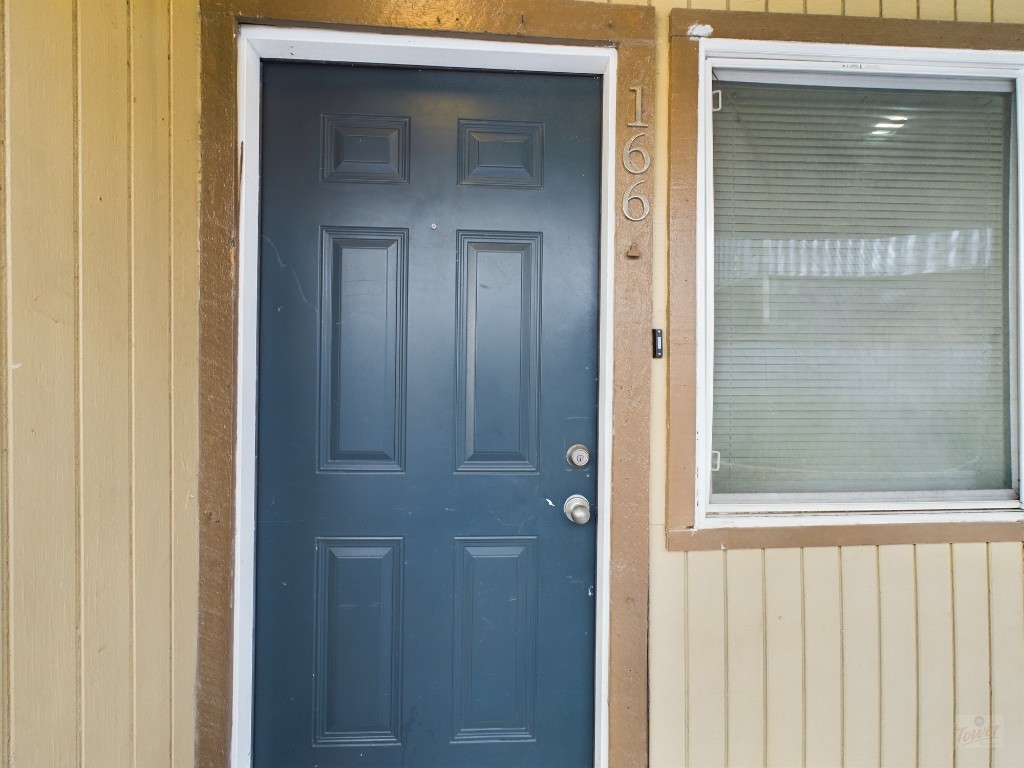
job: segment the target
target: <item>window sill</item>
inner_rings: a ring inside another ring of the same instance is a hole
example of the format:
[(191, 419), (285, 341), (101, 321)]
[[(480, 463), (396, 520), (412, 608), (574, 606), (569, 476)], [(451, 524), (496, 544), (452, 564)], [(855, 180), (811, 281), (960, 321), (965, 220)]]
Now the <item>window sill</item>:
[(762, 549), (766, 548), (1012, 541), (1024, 541), (1024, 510), (980, 510), (967, 513), (960, 511), (941, 511), (926, 513), (883, 513), (836, 515), (823, 514), (719, 515), (706, 518), (698, 528), (666, 528), (666, 546), (671, 551), (722, 549)]

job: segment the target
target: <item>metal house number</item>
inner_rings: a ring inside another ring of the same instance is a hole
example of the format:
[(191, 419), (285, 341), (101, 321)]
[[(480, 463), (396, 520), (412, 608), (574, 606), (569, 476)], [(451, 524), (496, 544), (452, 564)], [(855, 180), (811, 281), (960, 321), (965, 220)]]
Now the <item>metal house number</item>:
[[(649, 170), (652, 160), (650, 152), (639, 143), (648, 136), (646, 132), (639, 132), (632, 135), (627, 141), (622, 150), (622, 163), (625, 170), (630, 174), (637, 176), (644, 174)], [(636, 222), (646, 219), (650, 212), (649, 199), (638, 189), (648, 181), (644, 178), (635, 181), (626, 189), (622, 201), (622, 213), (626, 219)], [(646, 128), (650, 125), (643, 121), (642, 87), (631, 87), (629, 90), (635, 95), (634, 120), (626, 125), (631, 128)]]

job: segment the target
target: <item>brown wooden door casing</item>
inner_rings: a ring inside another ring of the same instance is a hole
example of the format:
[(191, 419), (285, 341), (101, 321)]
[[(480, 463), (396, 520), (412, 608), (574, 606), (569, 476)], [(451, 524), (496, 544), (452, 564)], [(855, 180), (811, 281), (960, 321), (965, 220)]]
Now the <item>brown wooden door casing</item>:
[[(655, 16), (653, 8), (542, 0), (500, 9), (478, 3), (452, 4), (436, 0), (395, 8), (372, 2), (350, 2), (341, 7), (299, 0), (205, 0), (202, 5), (201, 245), (200, 348), (200, 611), (197, 683), (196, 764), (213, 767), (228, 764), (231, 722), (233, 630), (232, 607), (234, 517), (237, 303), (236, 245), (238, 174), (236, 107), (236, 32), (239, 22), (335, 26), (423, 34), (444, 34), (496, 39), (614, 46), (618, 54), (616, 147), (624, 146), (636, 131), (626, 124), (632, 119), (633, 87), (647, 93), (645, 120), (654, 127)], [(615, 217), (613, 456), (612, 461), (609, 663), (609, 760), (611, 765), (647, 765), (647, 638), (650, 433), (650, 350), (653, 218), (630, 222), (614, 209), (606, 213)], [(615, 196), (620, 199), (635, 179), (620, 163), (615, 166)], [(655, 128), (647, 127), (647, 139), (655, 146)], [(633, 245), (642, 258), (625, 257)], [(656, 189), (648, 195), (655, 208)]]

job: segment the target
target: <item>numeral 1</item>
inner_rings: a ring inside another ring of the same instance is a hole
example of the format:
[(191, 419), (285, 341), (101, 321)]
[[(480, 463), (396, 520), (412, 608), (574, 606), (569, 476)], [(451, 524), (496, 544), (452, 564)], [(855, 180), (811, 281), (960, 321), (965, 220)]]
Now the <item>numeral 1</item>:
[(642, 87), (632, 87), (628, 89), (635, 94), (635, 116), (633, 122), (628, 123), (628, 127), (649, 127), (649, 124), (643, 122), (642, 115)]

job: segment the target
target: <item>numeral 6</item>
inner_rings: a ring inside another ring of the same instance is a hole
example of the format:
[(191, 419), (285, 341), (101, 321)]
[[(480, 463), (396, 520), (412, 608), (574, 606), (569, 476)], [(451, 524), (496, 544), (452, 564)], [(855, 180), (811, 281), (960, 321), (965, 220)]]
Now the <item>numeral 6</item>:
[[(651, 157), (648, 151), (642, 147), (634, 146), (635, 142), (647, 134), (642, 132), (635, 135), (631, 138), (623, 148), (622, 159), (624, 168), (630, 173), (636, 175), (643, 173), (648, 170), (651, 164)], [(632, 155), (639, 154), (640, 162), (639, 168), (634, 165)]]
[[(639, 185), (646, 183), (646, 180), (638, 180), (627, 189), (622, 200), (622, 212), (626, 219), (633, 221), (642, 221), (649, 215), (650, 207), (648, 200), (644, 195), (635, 191)], [(630, 203), (634, 200), (640, 201), (641, 209), (639, 215), (633, 215), (630, 211)]]

